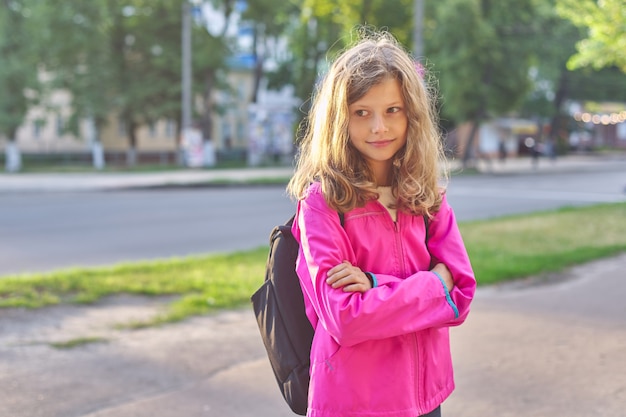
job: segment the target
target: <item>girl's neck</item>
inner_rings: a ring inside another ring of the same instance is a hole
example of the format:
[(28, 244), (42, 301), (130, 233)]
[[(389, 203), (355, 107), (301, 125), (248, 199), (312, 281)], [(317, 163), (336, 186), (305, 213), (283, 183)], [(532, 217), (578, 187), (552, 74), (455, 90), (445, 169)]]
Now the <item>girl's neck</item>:
[(377, 186), (390, 186), (392, 183), (392, 173), (391, 164), (377, 164), (373, 165), (369, 165), (374, 175), (374, 178)]

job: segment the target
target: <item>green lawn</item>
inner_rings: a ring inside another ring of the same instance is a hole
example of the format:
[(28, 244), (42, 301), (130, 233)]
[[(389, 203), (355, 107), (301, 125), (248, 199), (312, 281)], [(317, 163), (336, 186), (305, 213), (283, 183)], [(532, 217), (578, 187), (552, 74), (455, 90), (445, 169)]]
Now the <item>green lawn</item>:
[(562, 270), (566, 267), (617, 254), (626, 251), (626, 203), (618, 203), (579, 208), (568, 208), (555, 211), (476, 222), (466, 223), (460, 225), (478, 282), (483, 285), (537, 274)]
[[(263, 281), (267, 247), (262, 247), (255, 250), (235, 253), (127, 264), (104, 268), (73, 269), (50, 273), (15, 276), (0, 278), (0, 307), (20, 307), (35, 308), (62, 303), (92, 303), (105, 296), (124, 293), (150, 296), (179, 295), (169, 306), (169, 310), (149, 323), (131, 323), (137, 327), (175, 321), (214, 310), (241, 306), (249, 303), (249, 297)], [(464, 223), (460, 225), (479, 285), (483, 285), (543, 273), (558, 271), (566, 267), (626, 251), (626, 202), (579, 208), (571, 208), (527, 215)]]

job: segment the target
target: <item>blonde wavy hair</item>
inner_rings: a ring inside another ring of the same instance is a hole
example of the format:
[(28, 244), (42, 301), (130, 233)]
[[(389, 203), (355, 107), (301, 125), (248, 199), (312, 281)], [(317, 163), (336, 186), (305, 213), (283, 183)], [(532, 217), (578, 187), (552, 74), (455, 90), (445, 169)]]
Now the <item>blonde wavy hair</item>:
[(322, 191), (329, 206), (340, 212), (346, 212), (363, 205), (369, 200), (378, 198), (374, 177), (365, 160), (349, 140), (348, 127), (349, 114), (348, 106), (363, 97), (371, 87), (390, 77), (399, 81), (408, 118), (407, 137), (406, 145), (394, 156), (392, 185), (392, 191), (397, 200), (397, 208), (411, 213), (431, 215), (440, 208), (442, 187), (440, 180), (447, 177), (446, 171), (442, 170), (441, 163), (445, 161), (434, 106), (434, 89), (426, 84), (422, 78), (421, 68), (388, 32), (369, 33), (361, 36), (355, 44), (342, 52), (334, 62), (313, 96), (312, 108), (303, 123), (304, 134), (297, 157), (295, 173), (287, 187), (288, 195), (297, 200), (304, 199), (311, 182), (320, 181)]

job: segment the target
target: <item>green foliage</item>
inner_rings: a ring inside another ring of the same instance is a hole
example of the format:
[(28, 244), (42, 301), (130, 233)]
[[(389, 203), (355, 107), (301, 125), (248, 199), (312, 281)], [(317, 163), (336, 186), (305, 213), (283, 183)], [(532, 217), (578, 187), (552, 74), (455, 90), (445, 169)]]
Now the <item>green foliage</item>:
[(443, 100), (442, 112), (444, 117), (457, 122), (470, 121), (480, 122), (488, 116), (496, 117), (505, 114), (518, 106), (530, 88), (528, 73), (532, 56), (532, 43), (528, 41), (533, 28), (534, 4), (531, 0), (517, 1), (513, 7), (512, 2), (498, 2), (486, 0), (448, 0), (438, 2), (435, 10), (437, 23), (427, 49), (432, 66), (440, 81), (440, 87)]
[[(103, 126), (115, 101), (116, 81), (115, 74), (110, 68), (116, 56), (107, 43), (106, 35), (112, 24), (112, 19), (106, 8), (106, 2), (99, 0), (87, 2), (64, 2), (57, 4), (33, 0), (31, 3), (32, 19), (37, 22), (38, 30), (31, 34), (33, 43), (40, 58), (40, 68), (47, 73), (47, 89), (48, 93), (60, 88), (72, 93), (72, 112), (67, 126), (74, 134), (78, 134), (79, 121), (87, 117), (92, 117), (99, 128)], [(47, 104), (47, 97), (43, 96), (39, 104), (49, 111), (56, 111)]]
[(568, 97), (574, 100), (603, 102), (604, 101), (623, 102), (626, 97), (626, 73), (615, 67), (608, 67), (596, 70), (590, 67), (587, 67), (568, 72), (569, 82), (571, 86)]
[(1, 0), (0, 5), (0, 136), (4, 136), (9, 140), (13, 141), (18, 127), (22, 124), (30, 106), (37, 97), (39, 92), (38, 73), (38, 58), (31, 39), (35, 27), (27, 1), (9, 0)]
[(357, 26), (368, 26), (379, 29), (386, 29), (393, 33), (398, 40), (408, 47), (412, 42), (413, 14), (414, 0), (348, 0), (340, 2), (325, 0), (315, 0), (307, 2), (315, 16), (329, 19), (341, 29), (341, 35), (347, 39), (340, 42), (350, 43), (350, 35)]
[[(578, 27), (558, 13), (557, 0), (539, 0), (537, 4), (534, 33), (532, 36), (535, 49), (531, 70), (531, 80), (534, 87), (526, 97), (523, 106), (519, 111), (522, 116), (532, 118), (538, 117), (552, 117), (551, 134), (554, 138), (563, 127), (561, 120), (570, 118), (564, 107), (565, 100), (596, 101), (622, 101), (626, 94), (626, 75), (614, 66), (596, 70), (590, 66), (574, 70), (568, 69), (568, 62), (576, 52), (576, 45), (585, 35), (587, 29), (583, 24)], [(580, 2), (575, 2), (577, 7), (581, 6)]]
[[(581, 37), (580, 30), (557, 14), (555, 10), (555, 0), (541, 0), (536, 3), (536, 13), (533, 19), (532, 33), (528, 36), (534, 47), (530, 70), (531, 89), (525, 98), (519, 112), (522, 117), (533, 118), (556, 118), (562, 111), (562, 105), (565, 100), (571, 97), (572, 88), (577, 84), (570, 82), (571, 74), (566, 67), (566, 62), (575, 51), (575, 42)], [(557, 131), (555, 125), (551, 131)]]
[(623, 0), (557, 0), (557, 12), (562, 16), (570, 20), (577, 26), (586, 30), (588, 35), (577, 43), (577, 54), (573, 55), (568, 62), (568, 68), (573, 69), (589, 66), (598, 69), (614, 66), (618, 67), (622, 72), (626, 73), (626, 8)]
[[(451, 126), (467, 121), (478, 122), (514, 112), (530, 117), (557, 117), (566, 99), (618, 101), (624, 97), (624, 70), (626, 58), (626, 10), (622, 0), (507, 0), (445, 0), (425, 2), (424, 33), (426, 64), (440, 90), (442, 119)], [(123, 119), (132, 148), (136, 127), (163, 118), (181, 121), (181, 48), (182, 2), (167, 0), (66, 0), (59, 2), (32, 0), (0, 0), (0, 134), (11, 140), (29, 110), (35, 103), (54, 113), (46, 94), (61, 87), (71, 93), (72, 103), (67, 128), (78, 134), (79, 122), (91, 117), (99, 132), (113, 116)], [(326, 69), (328, 59), (352, 40), (356, 28), (365, 25), (391, 31), (409, 50), (413, 42), (413, 0), (306, 0), (298, 3), (275, 0), (251, 0), (241, 19), (254, 30), (253, 52), (259, 63), (255, 69), (256, 87), (265, 75), (270, 89), (292, 85), (303, 104), (297, 116), (305, 115), (315, 83)], [(221, 111), (210, 101), (214, 90), (225, 88), (226, 58), (239, 50), (224, 32), (212, 35), (199, 23), (192, 28), (194, 92), (205, 99), (202, 120), (209, 124), (211, 114)], [(234, 0), (214, 0), (212, 4), (228, 18), (235, 8)], [(47, 82), (43, 86), (38, 81), (38, 70)]]
[(304, 101), (308, 100), (318, 77), (325, 71), (329, 59), (353, 40), (356, 34), (355, 29), (366, 26), (391, 32), (407, 47), (411, 45), (413, 24), (412, 17), (413, 2), (409, 0), (353, 0), (338, 2), (327, 0), (307, 0), (298, 8), (289, 10), (289, 15), (297, 17), (296, 23), (286, 24), (283, 33), (289, 41), (289, 54), (278, 61), (278, 68), (268, 75), (271, 87), (278, 88), (286, 84), (295, 85), (297, 96)]

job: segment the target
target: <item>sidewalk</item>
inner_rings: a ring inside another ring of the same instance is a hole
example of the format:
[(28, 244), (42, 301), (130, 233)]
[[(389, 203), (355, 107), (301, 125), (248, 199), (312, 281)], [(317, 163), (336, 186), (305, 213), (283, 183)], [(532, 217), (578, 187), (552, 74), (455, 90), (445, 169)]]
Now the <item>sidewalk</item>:
[(139, 188), (165, 186), (175, 186), (196, 185), (214, 182), (243, 182), (253, 180), (266, 179), (289, 178), (293, 172), (292, 167), (279, 167), (277, 168), (257, 168), (213, 170), (188, 170), (138, 173), (115, 173), (103, 172), (69, 173), (32, 173), (0, 174), (0, 193), (7, 192), (43, 192), (66, 191), (100, 191), (116, 189)]
[[(137, 330), (120, 329), (117, 324), (157, 314), (167, 298), (111, 297), (92, 305), (64, 305), (37, 310), (9, 309), (0, 312), (0, 416), (23, 417), (285, 417), (294, 416), (280, 396), (250, 307), (191, 318), (180, 323)], [(478, 289), (468, 321), (451, 332), (457, 389), (443, 407), (445, 416), (623, 417), (626, 398), (626, 362), (623, 357), (626, 340), (626, 320), (622, 302), (626, 294), (626, 283), (622, 278), (626, 263), (626, 254), (567, 269), (547, 283), (525, 286), (505, 285)], [(71, 349), (54, 348), (50, 343), (89, 339), (99, 340)]]
[[(88, 172), (84, 173), (22, 173), (12, 174), (0, 173), (0, 193), (13, 192), (95, 191), (136, 188), (175, 186), (196, 186), (213, 182), (231, 183), (264, 180), (288, 179), (294, 171), (290, 165), (284, 167), (202, 170), (195, 169), (172, 171), (137, 173)], [(500, 175), (530, 173), (574, 172), (573, 171), (602, 169), (617, 164), (626, 164), (626, 153), (607, 155), (570, 155), (551, 160), (542, 157), (534, 167), (530, 157), (509, 158), (504, 162), (493, 160), (490, 164), (483, 160), (477, 162), (476, 169), (483, 174)], [(457, 160), (448, 162), (453, 173), (462, 172), (461, 162)]]
[[(524, 156), (516, 158), (509, 158), (504, 161), (501, 161), (495, 158), (490, 161), (482, 159), (477, 161), (476, 167), (479, 172), (486, 174), (513, 174), (532, 173), (573, 172), (588, 170), (602, 169), (617, 165), (626, 166), (626, 152), (617, 152), (608, 154), (571, 154), (551, 159), (547, 157), (540, 157), (536, 162), (529, 156)], [(452, 169), (461, 167), (459, 161), (452, 162)]]

